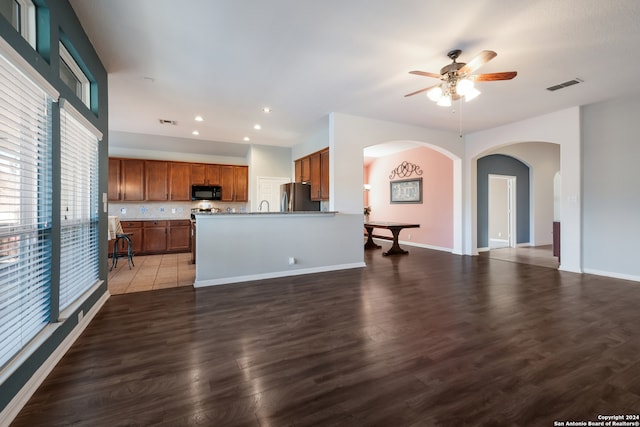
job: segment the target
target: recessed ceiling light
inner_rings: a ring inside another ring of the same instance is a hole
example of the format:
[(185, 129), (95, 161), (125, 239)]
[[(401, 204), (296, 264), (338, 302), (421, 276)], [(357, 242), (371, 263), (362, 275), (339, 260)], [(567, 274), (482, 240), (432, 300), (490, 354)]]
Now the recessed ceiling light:
[(197, 130), (195, 130), (191, 133), (194, 135), (199, 135), (199, 131)]
[(246, 136), (242, 139), (247, 142), (251, 140), (250, 139), (248, 136)]
[(255, 124), (254, 127), (255, 130), (259, 130), (261, 129), (261, 125), (259, 124)]
[(265, 113), (271, 113), (272, 111), (273, 110), (269, 107), (265, 106), (266, 107), (263, 107), (262, 111)]
[(194, 120), (200, 122), (202, 122), (204, 120), (202, 116), (198, 115), (199, 116), (195, 116)]

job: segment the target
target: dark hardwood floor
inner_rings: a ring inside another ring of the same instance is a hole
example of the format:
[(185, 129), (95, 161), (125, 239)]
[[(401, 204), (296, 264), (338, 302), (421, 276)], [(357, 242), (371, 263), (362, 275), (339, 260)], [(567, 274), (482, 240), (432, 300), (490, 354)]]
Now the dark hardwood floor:
[(380, 250), (366, 252), (367, 268), (199, 289), (184, 287), (113, 296), (17, 417), (12, 426), (316, 426), (553, 426), (555, 421), (597, 421), (597, 415), (636, 414), (640, 411), (640, 338), (638, 331), (639, 283), (557, 271), (548, 268), (480, 257), (461, 256), (411, 247), (409, 256), (383, 257)]

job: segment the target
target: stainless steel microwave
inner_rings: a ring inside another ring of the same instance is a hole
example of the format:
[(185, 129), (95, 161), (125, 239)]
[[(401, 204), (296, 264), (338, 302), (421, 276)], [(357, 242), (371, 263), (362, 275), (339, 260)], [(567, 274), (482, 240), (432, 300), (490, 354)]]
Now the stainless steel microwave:
[(221, 200), (222, 192), (222, 188), (219, 186), (213, 186), (193, 185), (192, 188), (192, 200)]

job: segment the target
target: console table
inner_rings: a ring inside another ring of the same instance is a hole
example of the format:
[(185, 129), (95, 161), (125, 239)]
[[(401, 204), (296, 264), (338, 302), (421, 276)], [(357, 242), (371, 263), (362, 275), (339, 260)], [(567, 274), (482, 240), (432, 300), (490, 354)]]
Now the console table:
[(390, 230), (393, 236), (393, 245), (387, 252), (383, 252), (383, 256), (394, 255), (399, 255), (408, 254), (408, 251), (403, 250), (398, 243), (398, 237), (401, 230), (405, 228), (420, 228), (419, 224), (398, 223), (392, 222), (367, 222), (363, 224), (368, 234), (367, 241), (364, 247), (366, 249), (376, 249), (381, 247), (374, 242), (372, 234), (374, 228), (381, 228)]

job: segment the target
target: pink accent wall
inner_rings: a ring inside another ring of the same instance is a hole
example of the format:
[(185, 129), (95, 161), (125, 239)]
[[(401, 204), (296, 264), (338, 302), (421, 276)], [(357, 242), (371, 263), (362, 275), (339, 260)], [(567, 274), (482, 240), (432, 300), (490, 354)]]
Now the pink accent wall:
[[(372, 211), (370, 217), (370, 221), (388, 221), (420, 224), (420, 228), (402, 230), (398, 240), (445, 248), (453, 248), (453, 161), (444, 155), (427, 147), (420, 147), (377, 159), (364, 169), (365, 183), (369, 183), (372, 188), (368, 195), (368, 202)], [(421, 204), (390, 204), (390, 181), (415, 178), (415, 172), (411, 177), (389, 179), (391, 172), (404, 161), (418, 165), (423, 172), (422, 177), (423, 192)], [(375, 229), (374, 234), (392, 236), (388, 230)], [(407, 237), (411, 233), (411, 240)]]

